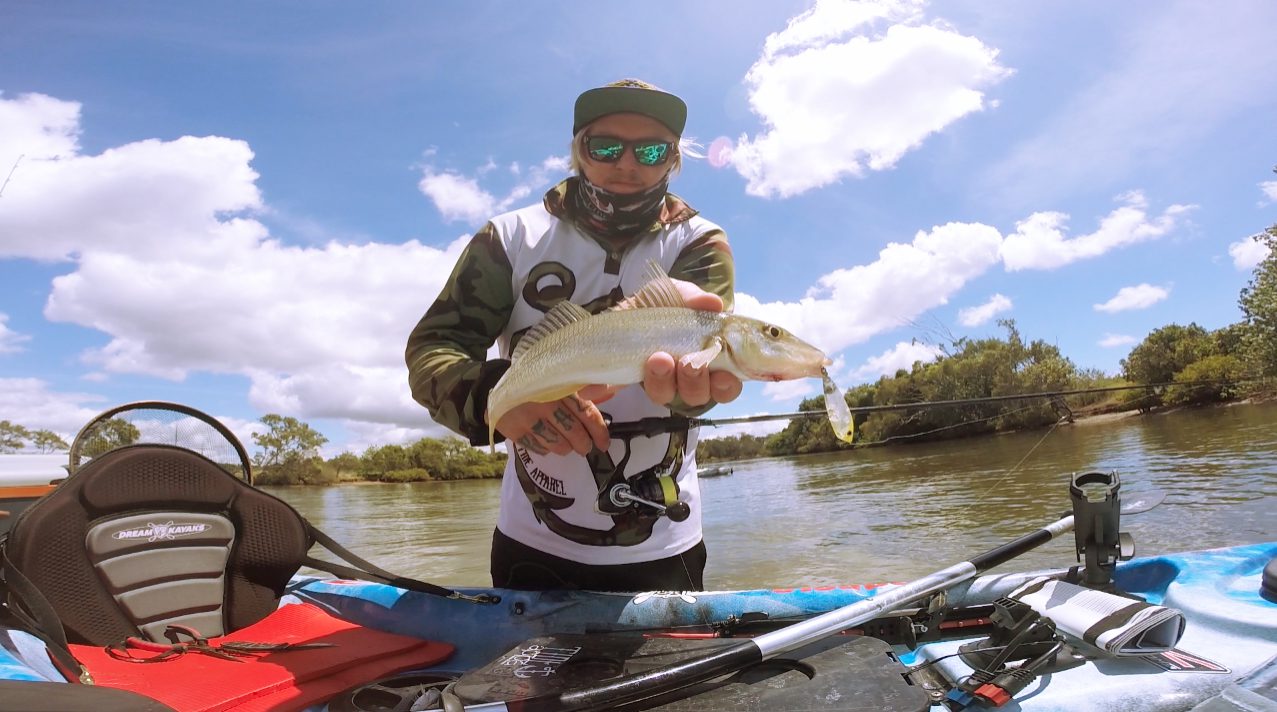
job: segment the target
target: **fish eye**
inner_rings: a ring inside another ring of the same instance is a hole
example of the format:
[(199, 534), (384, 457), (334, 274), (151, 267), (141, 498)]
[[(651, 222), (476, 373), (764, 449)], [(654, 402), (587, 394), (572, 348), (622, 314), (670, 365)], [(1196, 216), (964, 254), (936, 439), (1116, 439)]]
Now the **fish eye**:
[(783, 330), (778, 327), (774, 325), (768, 325), (765, 330), (766, 335), (774, 339), (778, 339), (783, 335)]

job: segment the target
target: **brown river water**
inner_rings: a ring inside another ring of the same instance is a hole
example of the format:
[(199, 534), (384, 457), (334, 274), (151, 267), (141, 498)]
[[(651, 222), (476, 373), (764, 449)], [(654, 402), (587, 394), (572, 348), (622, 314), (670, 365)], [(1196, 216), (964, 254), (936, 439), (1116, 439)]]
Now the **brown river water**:
[[(705, 539), (710, 553), (705, 585), (712, 589), (792, 587), (910, 580), (965, 559), (1055, 521), (1069, 512), (1069, 481), (1073, 472), (1117, 471), (1125, 494), (1162, 488), (1168, 494), (1164, 503), (1151, 511), (1123, 518), (1122, 529), (1134, 537), (1137, 556), (1277, 540), (1277, 402), (1084, 421), (1055, 429), (938, 443), (867, 449), (854, 452), (737, 462), (731, 475), (702, 480)], [(444, 585), (489, 586), (488, 551), (498, 503), (497, 480), (267, 489), (289, 502), (317, 526), (360, 555), (392, 571)], [(1075, 565), (1072, 535), (1055, 540), (1002, 566), (999, 571)]]

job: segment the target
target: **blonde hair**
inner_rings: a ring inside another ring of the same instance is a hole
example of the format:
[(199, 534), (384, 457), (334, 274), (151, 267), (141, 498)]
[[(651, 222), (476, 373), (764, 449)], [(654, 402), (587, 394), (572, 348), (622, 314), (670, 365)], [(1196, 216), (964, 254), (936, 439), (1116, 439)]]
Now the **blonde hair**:
[[(703, 158), (704, 154), (699, 151), (703, 147), (691, 137), (680, 137), (676, 142), (677, 148), (671, 160), (672, 165), (669, 171), (670, 176), (680, 172), (682, 167), (682, 159), (684, 155), (693, 158)], [(580, 175), (585, 161), (584, 150), (584, 140), (589, 128), (589, 124), (574, 135), (570, 145), (570, 168), (575, 174)]]

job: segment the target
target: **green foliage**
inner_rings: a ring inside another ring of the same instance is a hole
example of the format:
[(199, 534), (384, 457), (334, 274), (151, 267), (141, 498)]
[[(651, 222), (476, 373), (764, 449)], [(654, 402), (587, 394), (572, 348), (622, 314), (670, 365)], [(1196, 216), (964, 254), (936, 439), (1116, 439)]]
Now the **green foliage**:
[(1211, 342), (1210, 351), (1211, 355), (1232, 355), (1244, 360), (1246, 356), (1246, 344), (1250, 330), (1249, 325), (1242, 321), (1221, 328), (1211, 332), (1210, 337)]
[(336, 477), (332, 470), (323, 467), (322, 459), (315, 457), (292, 456), (286, 458), (281, 462), (263, 466), (256, 471), (254, 483), (265, 485), (323, 485), (336, 483)]
[(344, 473), (357, 473), (361, 460), (358, 454), (346, 451), (328, 460), (327, 465), (332, 469), (334, 477), (340, 481)]
[(390, 445), (368, 448), (360, 459), (357, 470), (361, 478), (372, 481), (406, 481), (447, 480), (501, 477), (507, 456), (503, 453), (494, 454), (472, 447), (459, 438), (450, 437), (444, 440), (424, 438), (408, 446)]
[(43, 453), (49, 453), (62, 450), (68, 450), (70, 446), (57, 434), (49, 430), (37, 430), (31, 432), (30, 439), (33, 445)]
[(1268, 248), (1268, 254), (1257, 266), (1250, 282), (1240, 293), (1239, 302), (1247, 329), (1244, 339), (1244, 346), (1247, 364), (1252, 372), (1265, 376), (1277, 376), (1277, 224), (1251, 238)]
[(391, 483), (399, 482), (397, 483), (428, 481), (433, 479), (427, 470), (420, 468), (412, 468), (408, 469), (395, 470), (381, 474), (376, 481)]
[[(855, 415), (861, 441), (870, 444), (905, 438), (922, 440), (950, 438), (997, 431), (1036, 427), (1055, 423), (1063, 414), (1046, 401), (993, 401), (960, 403), (941, 408), (930, 405), (942, 401), (965, 401), (1026, 393), (1067, 390), (1083, 387), (1100, 375), (1095, 373), (1083, 374), (1051, 344), (1038, 340), (1026, 343), (1012, 320), (998, 322), (1006, 331), (1006, 338), (956, 339), (945, 351), (946, 355), (931, 363), (915, 363), (912, 368), (847, 391), (848, 404), (853, 408), (918, 403), (928, 407), (882, 411)], [(767, 449), (772, 455), (827, 451), (847, 446), (837, 441), (824, 418), (793, 420), (785, 429), (767, 440)], [(823, 412), (823, 398), (804, 400), (800, 409)]]
[(1171, 324), (1154, 330), (1121, 361), (1124, 374), (1131, 382), (1149, 384), (1168, 383), (1174, 380), (1175, 374), (1190, 364), (1210, 354), (1213, 344), (1206, 330), (1193, 322), (1186, 326)]
[(327, 484), (337, 480), (333, 470), (322, 467), (323, 462), (319, 455), (319, 448), (328, 442), (327, 438), (299, 419), (268, 413), (259, 420), (266, 428), (266, 432), (251, 434), (255, 444), (262, 449), (252, 458), (257, 468), (255, 481), (262, 484)]
[(358, 471), (363, 478), (376, 481), (384, 474), (391, 471), (407, 469), (409, 465), (408, 453), (404, 447), (397, 445), (385, 445), (383, 446), (369, 447), (362, 456)]
[[(1164, 399), (1167, 404), (1180, 405), (1203, 404), (1231, 400), (1238, 395), (1237, 381), (1243, 377), (1245, 368), (1242, 359), (1233, 355), (1212, 355), (1192, 363), (1176, 374), (1175, 380), (1179, 383), (1194, 385), (1173, 385), (1168, 388)], [(1194, 383), (1201, 381), (1212, 381), (1208, 383)]]
[(30, 432), (23, 426), (12, 423), (6, 419), (0, 422), (0, 452), (9, 453), (15, 452), (20, 449), (24, 448), (26, 444), (26, 440), (30, 438)]
[(291, 416), (287, 417), (276, 414), (267, 414), (259, 421), (267, 428), (265, 433), (253, 432), (252, 436), (254, 443), (262, 449), (254, 457), (254, 463), (260, 467), (280, 466), (295, 460), (302, 460), (317, 457), (319, 448), (329, 441), (328, 439), (305, 423)]
[(131, 423), (126, 420), (118, 418), (112, 418), (95, 425), (91, 431), (85, 434), (83, 443), (80, 447), (80, 455), (89, 458), (96, 457), (116, 449), (130, 445), (138, 441), (142, 436), (141, 431)]
[(712, 438), (704, 438), (706, 431), (702, 429), (702, 438), (698, 441), (697, 452), (697, 461), (701, 464), (718, 461), (749, 459), (763, 457), (766, 453), (765, 446), (766, 438), (750, 434)]

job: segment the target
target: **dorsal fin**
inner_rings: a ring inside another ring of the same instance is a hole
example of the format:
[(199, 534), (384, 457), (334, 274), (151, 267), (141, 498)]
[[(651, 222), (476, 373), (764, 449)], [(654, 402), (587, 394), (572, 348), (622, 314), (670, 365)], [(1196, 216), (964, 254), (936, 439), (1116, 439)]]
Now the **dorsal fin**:
[(546, 315), (521, 338), (511, 357), (512, 361), (518, 360), (522, 354), (547, 335), (578, 321), (589, 318), (591, 314), (582, 307), (569, 301), (564, 300), (555, 305)]
[(656, 261), (649, 261), (644, 273), (645, 282), (639, 291), (611, 308), (613, 310), (621, 310), (641, 308), (672, 307), (686, 307), (685, 301), (672, 280), (661, 266)]

